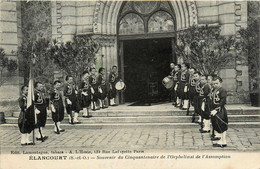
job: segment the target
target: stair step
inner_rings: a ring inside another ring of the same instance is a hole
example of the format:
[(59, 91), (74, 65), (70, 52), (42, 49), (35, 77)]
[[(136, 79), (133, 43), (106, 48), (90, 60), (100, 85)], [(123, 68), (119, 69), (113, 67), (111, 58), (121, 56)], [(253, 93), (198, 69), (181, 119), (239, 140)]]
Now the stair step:
[[(115, 110), (111, 109), (104, 109), (96, 111), (90, 111), (90, 113), (92, 116), (99, 117), (126, 117), (153, 116), (181, 116), (186, 115), (186, 111), (185, 110), (181, 110), (174, 108), (174, 110), (168, 110), (170, 109), (162, 110), (156, 110), (130, 109)], [(254, 108), (248, 109), (235, 108), (228, 110), (227, 111), (228, 115), (260, 115), (260, 109), (258, 108)], [(13, 117), (19, 117), (20, 112), (14, 112), (13, 115)], [(48, 116), (51, 117), (51, 113), (48, 109)], [(82, 110), (79, 114), (79, 116), (82, 116)], [(191, 115), (193, 112), (193, 110), (191, 110), (190, 113)]]
[[(71, 129), (75, 128), (84, 129), (92, 129), (111, 128), (124, 128), (122, 127), (131, 128), (137, 128), (141, 127), (143, 128), (148, 127), (153, 127), (176, 128), (184, 128), (197, 127), (199, 130), (199, 125), (196, 123), (100, 123), (88, 124), (84, 123), (78, 124), (73, 124), (73, 125), (66, 123), (62, 122), (61, 127), (65, 129)], [(234, 130), (231, 128), (259, 128), (260, 126), (260, 122), (230, 122), (229, 125), (229, 130)], [(12, 128), (16, 128), (18, 127), (17, 124), (1, 124), (0, 127), (1, 128), (9, 127)], [(50, 129), (52, 129), (53, 128), (53, 124), (46, 124), (45, 128)]]
[[(187, 123), (191, 122), (191, 116), (140, 116), (138, 117), (98, 117), (86, 118), (80, 117), (79, 120), (83, 123)], [(229, 122), (260, 122), (260, 115), (230, 115), (228, 116)], [(17, 123), (17, 118), (15, 117), (6, 117), (6, 123)], [(52, 119), (49, 116), (47, 119), (47, 123), (53, 123)], [(64, 121), (68, 121), (68, 117), (65, 117)]]

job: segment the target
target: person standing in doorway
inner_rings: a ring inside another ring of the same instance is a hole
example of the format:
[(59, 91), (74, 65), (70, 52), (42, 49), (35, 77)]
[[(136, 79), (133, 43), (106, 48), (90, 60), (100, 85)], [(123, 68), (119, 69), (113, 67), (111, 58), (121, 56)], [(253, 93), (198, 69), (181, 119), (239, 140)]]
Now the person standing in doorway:
[[(170, 75), (169, 73), (168, 78), (172, 79), (173, 80), (175, 73), (175, 65), (172, 61), (170, 64)], [(171, 88), (169, 90), (169, 98), (170, 102), (173, 101), (172, 105), (175, 105), (176, 103), (175, 104), (176, 100), (174, 98), (174, 88), (173, 90), (174, 86)]]
[(181, 98), (180, 93), (180, 86), (179, 86), (181, 79), (181, 65), (177, 64), (176, 66), (175, 64), (175, 74), (173, 79), (174, 81), (174, 93), (176, 98), (175, 107), (180, 107), (181, 103), (181, 99), (179, 98)]

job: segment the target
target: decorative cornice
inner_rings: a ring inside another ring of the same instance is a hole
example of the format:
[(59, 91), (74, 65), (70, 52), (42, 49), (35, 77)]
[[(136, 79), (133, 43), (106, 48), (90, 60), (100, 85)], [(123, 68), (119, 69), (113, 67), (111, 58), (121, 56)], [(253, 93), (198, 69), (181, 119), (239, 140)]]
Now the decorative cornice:
[(96, 40), (97, 42), (101, 44), (101, 46), (106, 47), (110, 47), (115, 45), (117, 39), (116, 35), (108, 35), (98, 34), (91, 33), (87, 34), (78, 34), (78, 36), (92, 36), (90, 37), (94, 39), (92, 40)]

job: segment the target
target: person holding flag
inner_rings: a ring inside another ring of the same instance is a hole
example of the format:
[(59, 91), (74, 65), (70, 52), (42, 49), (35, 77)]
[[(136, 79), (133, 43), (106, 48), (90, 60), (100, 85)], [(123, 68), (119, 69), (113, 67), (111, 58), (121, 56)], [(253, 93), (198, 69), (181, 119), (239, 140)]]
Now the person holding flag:
[(31, 107), (27, 108), (27, 103), (28, 87), (24, 85), (21, 89), (21, 95), (19, 99), (18, 99), (21, 110), (18, 120), (18, 126), (21, 133), (21, 144), (22, 146), (27, 145), (34, 145), (34, 142), (31, 142), (29, 138), (30, 137), (30, 133), (34, 130), (35, 126), (35, 120), (34, 115), (33, 106), (29, 106)]

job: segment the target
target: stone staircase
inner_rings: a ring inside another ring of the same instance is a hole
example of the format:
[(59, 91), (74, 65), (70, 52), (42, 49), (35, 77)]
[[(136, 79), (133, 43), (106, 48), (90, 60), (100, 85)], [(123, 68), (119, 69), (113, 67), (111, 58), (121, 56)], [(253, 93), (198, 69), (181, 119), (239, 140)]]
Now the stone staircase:
[[(94, 117), (88, 118), (82, 118), (82, 112), (80, 112), (79, 120), (82, 124), (72, 125), (76, 127), (97, 126), (103, 127), (108, 126), (112, 127), (116, 127), (143, 126), (165, 126), (186, 127), (190, 127), (198, 125), (192, 122), (191, 124), (192, 116), (186, 116), (186, 111), (180, 110), (174, 107), (169, 103), (162, 104), (149, 106), (129, 106), (129, 104), (126, 104), (99, 110), (97, 111), (90, 111), (90, 114)], [(229, 126), (248, 127), (260, 127), (260, 108), (243, 105), (227, 105), (226, 107), (228, 112), (229, 122)], [(6, 123), (11, 126), (17, 124), (17, 119), (19, 115), (19, 112), (14, 112), (12, 117), (6, 117)], [(51, 113), (52, 112), (48, 111), (47, 125), (53, 125), (53, 122), (51, 118)], [(65, 118), (62, 123), (64, 125), (73, 126), (68, 124), (68, 118), (65, 114)], [(190, 112), (192, 113), (194, 109), (191, 108)]]

